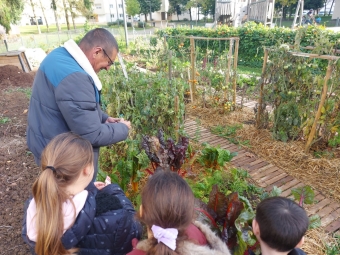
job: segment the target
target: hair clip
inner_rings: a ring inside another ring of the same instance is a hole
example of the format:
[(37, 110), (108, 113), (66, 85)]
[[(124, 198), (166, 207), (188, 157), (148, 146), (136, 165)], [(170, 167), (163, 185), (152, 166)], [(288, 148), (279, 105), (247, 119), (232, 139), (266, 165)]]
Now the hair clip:
[(51, 171), (56, 172), (56, 169), (52, 166), (46, 166), (46, 170), (47, 168), (53, 170)]

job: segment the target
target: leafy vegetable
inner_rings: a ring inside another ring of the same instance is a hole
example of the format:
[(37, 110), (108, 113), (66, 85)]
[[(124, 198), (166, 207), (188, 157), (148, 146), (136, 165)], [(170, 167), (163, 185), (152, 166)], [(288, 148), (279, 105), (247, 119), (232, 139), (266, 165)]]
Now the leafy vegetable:
[(145, 151), (153, 165), (155, 171), (159, 167), (164, 170), (168, 170), (175, 171), (179, 173), (184, 162), (186, 156), (186, 152), (189, 144), (189, 137), (179, 137), (179, 143), (175, 144), (174, 140), (170, 138), (165, 142), (164, 138), (164, 134), (161, 128), (158, 132), (157, 137), (154, 136), (150, 137), (146, 135), (143, 135), (142, 140), (142, 147)]

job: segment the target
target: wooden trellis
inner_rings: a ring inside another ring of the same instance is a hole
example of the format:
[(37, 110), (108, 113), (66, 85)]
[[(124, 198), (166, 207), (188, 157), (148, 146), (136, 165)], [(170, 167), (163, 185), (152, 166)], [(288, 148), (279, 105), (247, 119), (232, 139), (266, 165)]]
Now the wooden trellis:
[[(307, 153), (309, 151), (315, 136), (316, 132), (317, 125), (322, 112), (322, 109), (325, 103), (326, 98), (328, 91), (328, 80), (330, 79), (332, 72), (332, 61), (338, 60), (340, 57), (336, 56), (328, 55), (323, 55), (308, 53), (289, 51), (286, 53), (293, 55), (291, 56), (304, 57), (328, 60), (328, 65), (325, 77), (324, 78), (323, 87), (320, 98), (320, 102), (318, 106), (317, 112), (316, 112), (312, 127), (309, 134), (305, 147), (305, 152)], [(261, 125), (261, 116), (263, 104), (263, 93), (265, 82), (265, 75), (268, 58), (268, 54), (271, 49), (265, 49), (263, 66), (262, 71), (260, 90), (260, 96), (258, 102), (258, 107), (256, 119), (256, 126), (259, 128)], [(305, 47), (305, 49), (314, 49), (311, 47)]]
[[(229, 83), (232, 77), (232, 84), (233, 104), (236, 105), (236, 90), (237, 74), (236, 76), (238, 58), (239, 38), (240, 37), (220, 38), (201, 37), (189, 36), (169, 36), (169, 38), (173, 38), (190, 39), (190, 61), (191, 63), (189, 85), (190, 83), (190, 91), (191, 101), (194, 102), (197, 100), (197, 94), (196, 85), (197, 81), (196, 72), (196, 50), (195, 41), (199, 40), (218, 41), (229, 41), (229, 48), (228, 55), (227, 68), (225, 76), (226, 87)], [(232, 70), (233, 76), (231, 77), (230, 75)], [(225, 91), (226, 96), (227, 91)]]

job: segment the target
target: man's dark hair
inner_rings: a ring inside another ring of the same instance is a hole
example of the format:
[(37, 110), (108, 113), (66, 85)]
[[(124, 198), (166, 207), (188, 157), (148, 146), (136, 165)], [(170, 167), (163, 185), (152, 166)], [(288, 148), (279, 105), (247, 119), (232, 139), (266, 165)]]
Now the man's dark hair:
[(304, 235), (308, 228), (309, 220), (305, 210), (293, 201), (287, 198), (281, 197), (272, 197), (266, 199), (259, 203), (256, 209), (256, 221), (258, 222), (260, 230), (260, 238), (271, 248), (281, 252), (287, 252), (295, 248)]
[(96, 28), (86, 33), (86, 34), (79, 43), (79, 47), (80, 45), (85, 51), (89, 51), (90, 50), (94, 47), (102, 47), (110, 56), (112, 53), (114, 48), (115, 49), (119, 52), (119, 50), (117, 42), (113, 35), (107, 30), (103, 28)]

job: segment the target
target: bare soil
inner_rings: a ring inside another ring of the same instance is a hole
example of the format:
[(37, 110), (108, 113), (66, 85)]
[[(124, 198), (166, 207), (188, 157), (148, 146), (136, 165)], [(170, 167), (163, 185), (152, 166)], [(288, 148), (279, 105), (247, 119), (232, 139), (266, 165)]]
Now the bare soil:
[(21, 233), (24, 203), (31, 193), (31, 187), (39, 172), (38, 168), (34, 161), (33, 155), (29, 151), (26, 145), (26, 140), (27, 112), (29, 99), (25, 91), (32, 86), (35, 73), (23, 73), (17, 66), (4, 66), (0, 68), (0, 206), (0, 254), (30, 254), (27, 245), (22, 241)]

